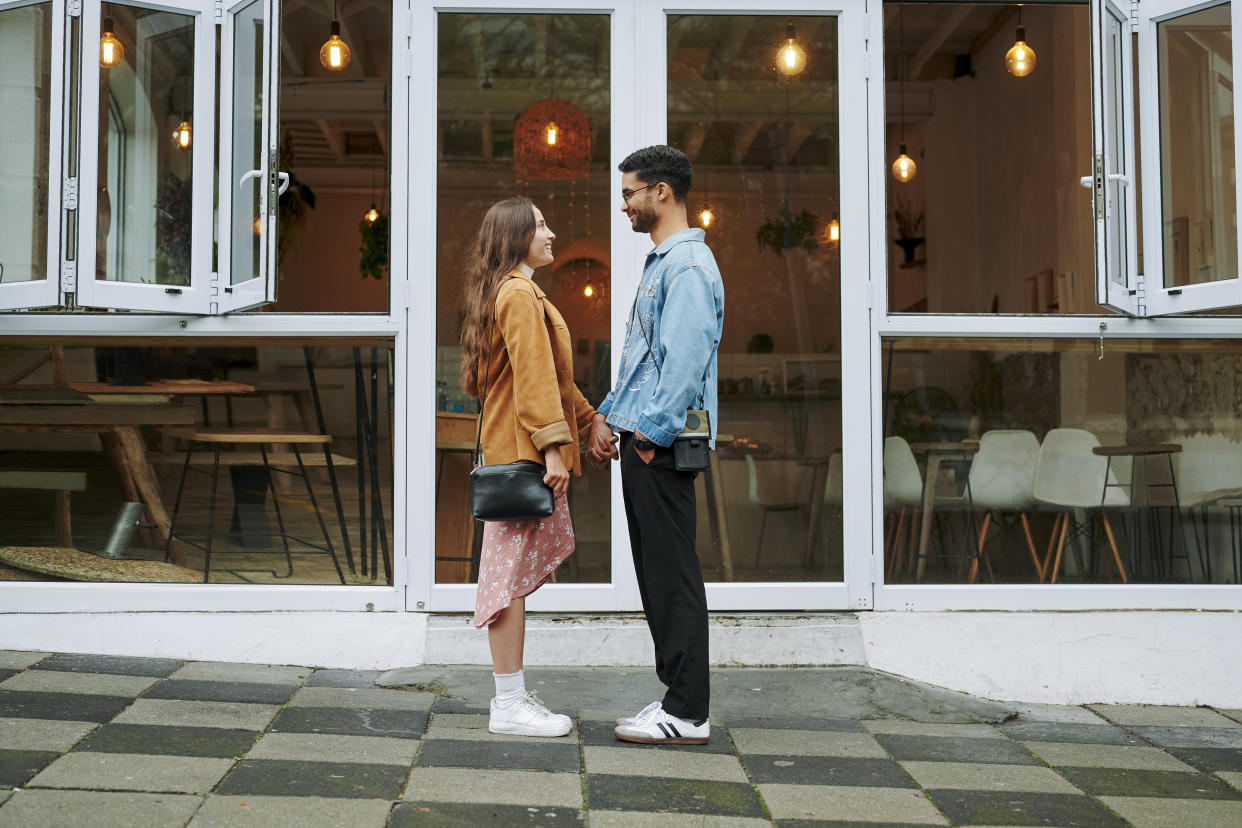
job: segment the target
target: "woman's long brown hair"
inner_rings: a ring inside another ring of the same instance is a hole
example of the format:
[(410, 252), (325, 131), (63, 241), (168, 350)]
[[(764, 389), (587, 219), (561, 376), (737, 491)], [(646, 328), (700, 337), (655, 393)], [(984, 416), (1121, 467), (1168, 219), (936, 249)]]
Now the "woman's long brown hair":
[(488, 345), (487, 338), (498, 285), (527, 257), (536, 227), (533, 204), (528, 198), (518, 196), (500, 201), (488, 209), (474, 242), (463, 288), (461, 304), (463, 313), (460, 376), (463, 389), (471, 396), (479, 397), (484, 380), (479, 371), (480, 362)]

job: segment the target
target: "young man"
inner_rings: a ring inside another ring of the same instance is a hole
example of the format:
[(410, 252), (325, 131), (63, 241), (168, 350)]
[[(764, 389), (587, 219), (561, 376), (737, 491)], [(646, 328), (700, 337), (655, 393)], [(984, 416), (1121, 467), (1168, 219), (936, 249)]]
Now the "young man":
[(589, 459), (599, 464), (618, 457), (613, 428), (620, 433), (620, 459), (624, 499), (635, 568), (643, 605), (654, 644), (657, 675), (667, 688), (665, 695), (633, 717), (618, 719), (615, 734), (621, 740), (643, 743), (702, 744), (708, 742), (709, 666), (706, 595), (695, 547), (696, 513), (695, 472), (676, 469), (673, 442), (686, 424), (687, 410), (707, 410), (714, 445), (717, 408), (717, 350), (723, 329), (724, 291), (719, 269), (700, 229), (689, 228), (685, 200), (694, 178), (689, 160), (678, 150), (660, 144), (638, 150), (621, 162), (623, 211), (635, 232), (649, 234), (655, 248), (648, 254), (627, 329), (616, 386), (598, 408), (588, 450)]

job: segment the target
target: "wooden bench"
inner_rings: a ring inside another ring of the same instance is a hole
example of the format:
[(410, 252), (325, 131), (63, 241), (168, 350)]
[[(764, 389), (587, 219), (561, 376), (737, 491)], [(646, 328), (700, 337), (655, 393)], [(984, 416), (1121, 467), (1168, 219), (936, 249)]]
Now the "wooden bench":
[(80, 471), (22, 470), (12, 470), (0, 472), (0, 488), (53, 490), (56, 494), (56, 544), (61, 547), (72, 547), (72, 535), (70, 505), (70, 491), (84, 491), (87, 485), (86, 474)]
[[(221, 452), (219, 461), (221, 466), (264, 465), (263, 457), (260, 452), (231, 451)], [(148, 455), (151, 464), (180, 465), (186, 461), (186, 452), (153, 452)], [(297, 466), (297, 459), (292, 452), (268, 452), (267, 457), (269, 464), (273, 466)], [(324, 455), (307, 454), (300, 457), (305, 467), (325, 467), (328, 461)], [(196, 451), (191, 456), (191, 465), (206, 465), (212, 462), (212, 452)], [(355, 467), (357, 463), (356, 459), (333, 453), (331, 456), (334, 466)]]

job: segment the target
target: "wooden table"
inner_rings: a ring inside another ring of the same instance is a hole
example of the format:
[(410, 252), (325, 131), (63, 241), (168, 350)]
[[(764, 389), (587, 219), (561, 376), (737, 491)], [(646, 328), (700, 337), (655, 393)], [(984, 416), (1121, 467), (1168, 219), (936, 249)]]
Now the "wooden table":
[[(921, 582), (924, 575), (934, 513), (936, 485), (942, 461), (947, 457), (956, 456), (963, 460), (977, 452), (979, 448), (979, 440), (966, 440), (957, 442), (914, 443), (910, 445), (911, 451), (917, 455), (922, 454), (926, 456), (923, 491), (922, 511), (918, 547), (918, 559), (916, 571), (916, 582)], [(966, 486), (969, 493), (969, 482), (967, 478)]]
[(69, 382), (68, 387), (89, 395), (162, 394), (172, 396), (225, 395), (236, 394), (249, 394), (255, 391), (254, 386), (236, 382), (190, 379), (163, 379), (136, 386), (120, 386), (102, 382)]
[(476, 446), (477, 414), (452, 412), (437, 412), (435, 449), (438, 456), (435, 504), (435, 583), (470, 583), (472, 578), (475, 538), (475, 521), (470, 510), (470, 481), (471, 456)]
[[(194, 412), (189, 408), (162, 403), (140, 405), (91, 402), (82, 404), (22, 404), (0, 405), (0, 431), (36, 433), (97, 433), (104, 449), (120, 475), (126, 499), (146, 503), (149, 521), (156, 525), (154, 542), (161, 548), (167, 543), (170, 523), (157, 479), (151, 466), (139, 428), (143, 425), (188, 425), (194, 422)], [(185, 549), (174, 543), (168, 555), (172, 563), (185, 565)]]

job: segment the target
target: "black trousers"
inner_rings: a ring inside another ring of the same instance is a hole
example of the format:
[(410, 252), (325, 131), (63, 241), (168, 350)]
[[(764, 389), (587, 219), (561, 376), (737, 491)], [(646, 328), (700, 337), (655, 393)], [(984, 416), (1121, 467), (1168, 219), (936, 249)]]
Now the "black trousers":
[(633, 447), (633, 434), (623, 431), (620, 443), (620, 459), (624, 502), (637, 580), (645, 613), (654, 644), (657, 677), (668, 687), (661, 705), (669, 714), (694, 721), (708, 717), (709, 703), (707, 596), (695, 548), (696, 516), (695, 474), (675, 470), (673, 448), (656, 448), (651, 464), (645, 464)]

